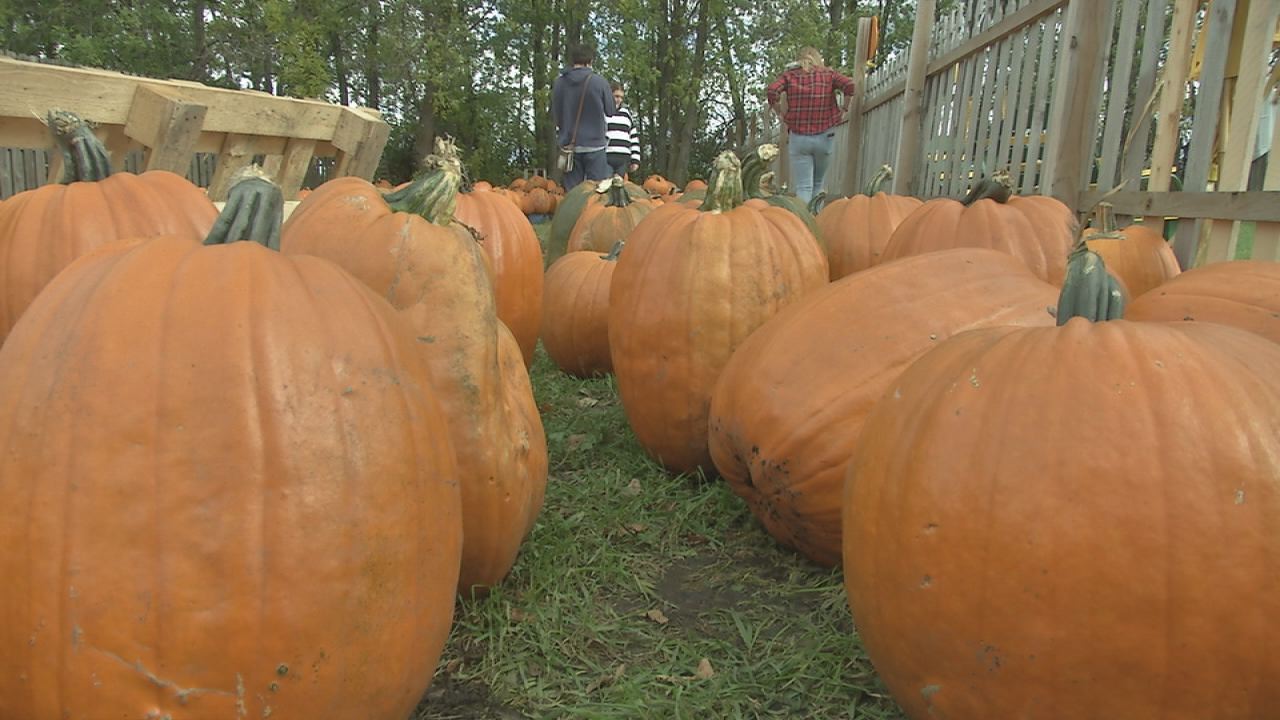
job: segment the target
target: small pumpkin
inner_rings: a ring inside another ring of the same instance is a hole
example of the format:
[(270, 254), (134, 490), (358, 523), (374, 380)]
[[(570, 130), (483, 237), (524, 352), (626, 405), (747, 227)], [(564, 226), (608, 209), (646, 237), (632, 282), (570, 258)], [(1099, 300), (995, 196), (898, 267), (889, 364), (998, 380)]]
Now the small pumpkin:
[(612, 275), (625, 242), (620, 239), (607, 255), (592, 251), (576, 251), (564, 255), (548, 269), (546, 279), (547, 290), (541, 333), (542, 343), (549, 357), (564, 372), (579, 377), (609, 374), (612, 368), (608, 337), (608, 305)]
[[(587, 180), (577, 185), (566, 193), (557, 205), (549, 228), (544, 251), (544, 262), (548, 267), (566, 252), (570, 235), (585, 208), (589, 205), (604, 202), (607, 196), (594, 192), (597, 181)], [(630, 182), (624, 182), (624, 186), (633, 199), (649, 200), (649, 194), (640, 186)]]
[(1132, 224), (1122, 229), (1117, 228), (1112, 204), (1102, 202), (1096, 207), (1090, 226), (1083, 231), (1082, 238), (1089, 249), (1099, 254), (1110, 272), (1120, 279), (1131, 297), (1136, 297), (1178, 275), (1181, 269), (1170, 245), (1159, 232), (1139, 224)]
[(1052, 197), (1013, 195), (1008, 174), (1001, 173), (977, 182), (964, 199), (937, 198), (926, 201), (902, 221), (894, 231), (880, 256), (881, 263), (915, 254), (957, 247), (983, 247), (1002, 251), (1021, 259), (1038, 276), (1054, 285), (1061, 286), (1066, 270), (1067, 258), (1077, 239), (1075, 216), (1066, 205)]
[(607, 252), (619, 241), (624, 241), (637, 224), (657, 206), (651, 199), (633, 199), (627, 191), (621, 178), (616, 176), (598, 183), (595, 191), (606, 196), (604, 202), (588, 204), (583, 210), (570, 235), (568, 246), (569, 252), (584, 250)]
[(923, 204), (921, 200), (910, 196), (888, 194), (878, 188), (893, 174), (888, 166), (884, 166), (868, 184), (863, 193), (846, 198), (828, 199), (816, 217), (818, 232), (826, 241), (832, 281), (876, 265), (893, 232), (906, 217)]

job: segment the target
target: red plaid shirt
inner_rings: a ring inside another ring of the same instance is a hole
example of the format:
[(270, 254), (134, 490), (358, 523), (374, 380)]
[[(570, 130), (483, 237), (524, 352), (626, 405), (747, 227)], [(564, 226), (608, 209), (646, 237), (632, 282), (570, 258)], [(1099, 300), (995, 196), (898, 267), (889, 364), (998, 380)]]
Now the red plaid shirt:
[(829, 68), (819, 67), (809, 71), (797, 68), (787, 70), (766, 88), (769, 105), (776, 107), (781, 94), (786, 93), (787, 107), (783, 120), (789, 131), (800, 134), (819, 134), (842, 122), (842, 113), (835, 99), (835, 91), (840, 90), (847, 96), (852, 94), (855, 86), (853, 80)]

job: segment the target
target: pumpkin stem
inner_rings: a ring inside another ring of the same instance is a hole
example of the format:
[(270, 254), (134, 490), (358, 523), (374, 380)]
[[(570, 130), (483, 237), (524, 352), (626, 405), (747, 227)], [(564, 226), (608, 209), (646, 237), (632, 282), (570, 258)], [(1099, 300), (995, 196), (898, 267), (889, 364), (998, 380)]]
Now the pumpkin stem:
[(969, 206), (982, 199), (990, 199), (1002, 204), (1008, 201), (1012, 195), (1012, 183), (1011, 178), (1007, 171), (999, 171), (991, 176), (978, 181), (961, 201), (964, 205)]
[(828, 197), (825, 190), (814, 195), (808, 204), (807, 209), (809, 213), (815, 216), (821, 212), (828, 202)]
[(416, 214), (437, 225), (448, 225), (452, 223), (456, 208), (457, 196), (462, 180), (463, 172), (454, 142), (449, 138), (437, 137), (435, 152), (427, 156), (424, 162), (424, 169), (409, 185), (383, 197), (387, 204), (393, 211)]
[(256, 242), (272, 250), (279, 251), (284, 201), (281, 190), (258, 165), (250, 165), (238, 172), (233, 179), (227, 200), (204, 242), (205, 245), (226, 244), (242, 241)]
[(746, 198), (762, 198), (773, 194), (765, 187), (773, 180), (773, 173), (769, 171), (769, 166), (780, 153), (777, 144), (767, 143), (759, 146), (753, 150), (745, 153), (740, 157), (741, 167), (741, 180)]
[(890, 165), (884, 164), (870, 180), (864, 188), (863, 194), (870, 197), (881, 191), (882, 187), (886, 181), (893, 176), (893, 170)]
[(112, 172), (107, 148), (96, 136), (87, 122), (72, 112), (53, 109), (48, 112), (46, 121), (57, 147), (63, 158), (62, 174), (57, 184), (100, 181), (110, 176)]
[(1124, 235), (1117, 230), (1113, 207), (1111, 203), (1101, 202), (1095, 207), (1089, 231), (1086, 233), (1087, 239), (1120, 238)]
[(608, 261), (616, 261), (620, 255), (625, 245), (625, 239), (620, 239), (616, 241), (607, 255), (602, 255), (601, 259)]
[(733, 151), (724, 151), (716, 159), (713, 164), (715, 172), (700, 209), (704, 211), (719, 212), (731, 210), (744, 202), (742, 163)]
[(1080, 243), (1070, 254), (1065, 278), (1059, 298), (1056, 313), (1056, 325), (1061, 326), (1073, 317), (1083, 317), (1092, 322), (1120, 319), (1123, 315), (1125, 301), (1124, 294), (1115, 278), (1107, 271), (1102, 257)]
[(614, 176), (604, 182), (609, 184), (605, 190), (608, 195), (605, 205), (608, 207), (616, 207), (625, 208), (633, 202), (630, 195), (626, 190), (623, 179), (619, 176)]

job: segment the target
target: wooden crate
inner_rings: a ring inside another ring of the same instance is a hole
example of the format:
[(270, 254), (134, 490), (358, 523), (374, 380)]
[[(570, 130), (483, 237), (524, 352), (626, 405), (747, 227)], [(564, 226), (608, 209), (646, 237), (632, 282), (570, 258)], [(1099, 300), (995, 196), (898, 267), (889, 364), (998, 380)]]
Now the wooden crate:
[[(372, 180), (389, 134), (389, 126), (374, 109), (341, 106), (315, 100), (280, 97), (261, 92), (216, 88), (188, 81), (152, 79), (102, 70), (46, 64), (0, 56), (0, 148), (51, 148), (52, 143), (42, 118), (53, 108), (72, 111), (96, 125), (96, 131), (111, 152), (114, 167), (123, 167), (123, 157), (133, 149), (145, 152), (144, 169), (166, 169), (186, 176), (195, 152), (216, 154), (216, 169), (209, 183), (210, 198), (225, 200), (231, 175), (261, 155), (266, 157), (264, 168), (275, 176), (287, 198), (295, 198), (313, 157), (335, 157), (334, 176), (357, 176)], [(47, 176), (55, 178), (61, 171), (61, 156), (51, 152)]]

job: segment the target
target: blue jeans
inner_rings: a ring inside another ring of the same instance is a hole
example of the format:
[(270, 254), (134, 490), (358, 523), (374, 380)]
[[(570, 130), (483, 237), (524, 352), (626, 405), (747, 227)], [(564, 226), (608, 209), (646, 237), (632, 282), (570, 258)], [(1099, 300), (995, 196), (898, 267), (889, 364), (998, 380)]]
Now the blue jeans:
[(589, 152), (574, 152), (574, 167), (566, 173), (563, 179), (563, 186), (566, 192), (585, 180), (605, 180), (613, 174), (606, 157), (606, 150), (602, 149)]
[(790, 132), (788, 136), (788, 157), (790, 166), (792, 187), (797, 197), (808, 203), (815, 194), (822, 192), (825, 188), (825, 178), (834, 142), (835, 130), (829, 130), (821, 133), (809, 135)]

